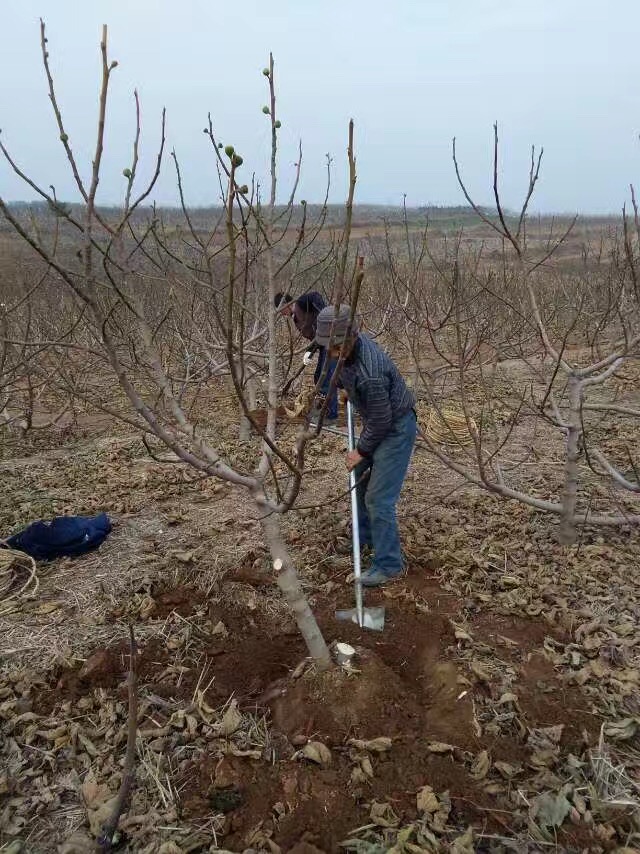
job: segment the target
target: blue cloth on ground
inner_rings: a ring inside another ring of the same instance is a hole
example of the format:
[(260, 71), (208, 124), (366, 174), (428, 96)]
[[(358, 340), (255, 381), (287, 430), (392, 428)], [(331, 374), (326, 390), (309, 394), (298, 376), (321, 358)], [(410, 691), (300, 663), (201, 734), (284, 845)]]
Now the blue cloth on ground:
[(7, 545), (11, 548), (25, 552), (37, 560), (50, 560), (64, 556), (78, 556), (96, 548), (103, 542), (113, 528), (107, 514), (103, 513), (93, 517), (74, 516), (56, 517), (48, 523), (41, 521), (35, 522), (16, 534), (8, 538)]

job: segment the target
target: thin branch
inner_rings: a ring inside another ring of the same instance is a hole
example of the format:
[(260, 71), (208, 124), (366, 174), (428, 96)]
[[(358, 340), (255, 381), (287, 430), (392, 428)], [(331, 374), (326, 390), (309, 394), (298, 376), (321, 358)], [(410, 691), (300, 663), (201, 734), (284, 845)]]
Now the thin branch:
[(137, 681), (137, 647), (132, 624), (129, 628), (130, 642), (130, 668), (128, 674), (128, 719), (126, 752), (120, 788), (111, 815), (103, 827), (97, 842), (97, 852), (110, 852), (113, 845), (113, 838), (118, 826), (120, 817), (126, 806), (128, 801), (135, 774), (135, 764), (138, 710)]
[(619, 485), (630, 492), (640, 493), (640, 483), (630, 481), (610, 463), (599, 449), (590, 448), (589, 452), (590, 456), (594, 459), (604, 468), (606, 473)]

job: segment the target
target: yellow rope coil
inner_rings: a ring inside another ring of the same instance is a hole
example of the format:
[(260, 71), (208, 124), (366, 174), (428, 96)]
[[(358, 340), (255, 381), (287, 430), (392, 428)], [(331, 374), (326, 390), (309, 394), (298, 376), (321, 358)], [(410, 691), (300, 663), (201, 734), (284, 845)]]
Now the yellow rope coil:
[(284, 404), (285, 412), (288, 418), (295, 419), (308, 414), (313, 404), (316, 395), (315, 390), (315, 383), (311, 371), (305, 370), (302, 377), (302, 386), (293, 403), (293, 408), (289, 408)]
[(36, 563), (34, 559), (23, 552), (6, 548), (0, 548), (0, 614), (9, 613), (14, 607), (8, 603), (15, 603), (18, 599), (33, 598), (37, 593), (39, 586)]
[(286, 414), (291, 420), (307, 414), (310, 410), (315, 396), (315, 388), (305, 389), (298, 394), (293, 405), (293, 409), (288, 408), (285, 404), (284, 408)]
[(462, 408), (446, 407), (440, 408), (430, 407), (425, 431), (429, 438), (436, 444), (442, 444), (464, 446), (472, 444), (473, 440), (470, 431), (477, 432), (477, 425), (471, 417), (468, 424)]

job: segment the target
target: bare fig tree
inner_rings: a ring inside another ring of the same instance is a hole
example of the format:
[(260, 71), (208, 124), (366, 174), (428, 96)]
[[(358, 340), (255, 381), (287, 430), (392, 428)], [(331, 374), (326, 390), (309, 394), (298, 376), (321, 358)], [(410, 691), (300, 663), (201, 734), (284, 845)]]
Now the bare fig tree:
[[(553, 222), (535, 233), (528, 220), (528, 209), (539, 177), (542, 154), (532, 150), (527, 192), (517, 215), (504, 210), (499, 191), (498, 134), (495, 126), (493, 172), (494, 212), (480, 206), (473, 200), (461, 176), (454, 140), (453, 161), (461, 188), (482, 229), (482, 238), (473, 241), (466, 232), (439, 241), (423, 230), (415, 247), (407, 229), (405, 250), (386, 244), (386, 278), (396, 293), (385, 326), (401, 344), (440, 427), (441, 441), (424, 429), (421, 438), (442, 463), (466, 481), (499, 496), (560, 517), (559, 540), (574, 543), (584, 525), (622, 526), (640, 523), (638, 510), (637, 443), (627, 442), (612, 461), (601, 443), (607, 443), (616, 419), (637, 419), (638, 408), (619, 398), (615, 385), (640, 356), (640, 303), (638, 299), (638, 215), (632, 188), (634, 217), (623, 216), (623, 232), (596, 253), (584, 247), (580, 263), (568, 268), (554, 258), (570, 237), (575, 220), (556, 235)], [(562, 476), (540, 485), (532, 476), (538, 468), (537, 438), (557, 433), (562, 460)]]
[(73, 321), (63, 322), (64, 311), (51, 288), (51, 271), (39, 264), (34, 269), (9, 252), (1, 277), (0, 302), (0, 427), (23, 438), (34, 432), (58, 428), (74, 414), (73, 398), (68, 393), (57, 388), (55, 347), (64, 344), (73, 330)]
[[(264, 110), (271, 124), (270, 182), (265, 200), (257, 180), (241, 180), (248, 171), (238, 150), (217, 140), (211, 119), (205, 129), (217, 166), (220, 183), (220, 208), (204, 218), (188, 207), (177, 155), (172, 152), (183, 216), (181, 226), (172, 229), (154, 208), (149, 215), (144, 209), (160, 173), (165, 149), (164, 113), (153, 174), (145, 186), (139, 188), (140, 106), (135, 95), (136, 124), (130, 164), (123, 171), (125, 186), (122, 208), (108, 213), (98, 203), (111, 77), (117, 65), (108, 56), (106, 26), (101, 41), (102, 72), (95, 149), (89, 176), (85, 179), (65, 126), (50, 70), (48, 41), (41, 21), (41, 49), (50, 98), (60, 138), (81, 202), (67, 206), (29, 177), (1, 141), (0, 148), (9, 166), (45, 201), (74, 240), (75, 252), (64, 252), (15, 215), (10, 205), (0, 197), (0, 208), (13, 229), (38, 254), (75, 299), (77, 321), (73, 341), (65, 347), (65, 382), (73, 388), (74, 362), (91, 363), (97, 377), (114, 379), (129, 412), (104, 401), (104, 380), (100, 390), (87, 386), (77, 392), (143, 431), (149, 444), (157, 440), (172, 452), (172, 459), (240, 488), (260, 521), (277, 583), (318, 666), (329, 667), (330, 653), (298, 579), (281, 527), (282, 515), (292, 508), (301, 490), (307, 445), (318, 433), (302, 424), (293, 442), (287, 431), (279, 435), (277, 417), (282, 377), (281, 356), (299, 345), (286, 341), (287, 331), (276, 325), (274, 299), (278, 286), (321, 271), (336, 300), (349, 293), (355, 300), (362, 275), (351, 262), (350, 244), (351, 213), (356, 181), (352, 123), (349, 134), (350, 185), (344, 229), (327, 251), (316, 251), (313, 244), (323, 225), (324, 207), (310, 225), (305, 202), (295, 203), (302, 151), (288, 202), (277, 205), (278, 120), (273, 57), (264, 73), (269, 86), (269, 104)], [(260, 447), (254, 466), (248, 466), (240, 448), (219, 447), (219, 430), (198, 422), (204, 404), (215, 407), (225, 388), (218, 378), (228, 376), (242, 413), (260, 438)], [(254, 417), (255, 378), (266, 387), (266, 425)]]

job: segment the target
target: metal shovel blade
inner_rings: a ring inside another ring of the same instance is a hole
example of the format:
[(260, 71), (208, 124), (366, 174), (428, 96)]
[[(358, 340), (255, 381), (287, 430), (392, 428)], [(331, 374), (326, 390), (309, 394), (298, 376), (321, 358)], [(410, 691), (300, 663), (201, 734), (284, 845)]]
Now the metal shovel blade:
[[(363, 594), (361, 580), (360, 548), (358, 518), (358, 508), (356, 490), (356, 472), (352, 469), (349, 476), (351, 499), (352, 531), (352, 542), (354, 577), (355, 609), (343, 610), (336, 611), (335, 615), (338, 620), (349, 621), (353, 622), (362, 628), (380, 631), (384, 630), (385, 611), (384, 607), (365, 608), (363, 604)], [(351, 452), (355, 447), (355, 428), (353, 410), (351, 402), (347, 402), (347, 424), (348, 448)]]
[(362, 623), (359, 622), (358, 615), (356, 609), (344, 610), (336, 610), (335, 615), (337, 620), (352, 622), (364, 628), (377, 631), (383, 631), (385, 620), (385, 607), (366, 607), (362, 609)]

